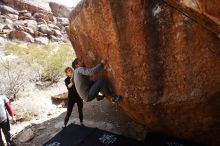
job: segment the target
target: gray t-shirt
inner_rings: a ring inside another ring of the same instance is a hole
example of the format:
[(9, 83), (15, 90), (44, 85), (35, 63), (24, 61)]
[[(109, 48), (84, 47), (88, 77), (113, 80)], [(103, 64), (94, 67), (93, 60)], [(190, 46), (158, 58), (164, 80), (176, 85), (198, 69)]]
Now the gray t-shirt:
[(9, 102), (9, 100), (6, 95), (0, 95), (0, 123), (7, 119), (7, 115), (6, 110), (5, 103)]
[(91, 76), (98, 72), (103, 70), (103, 65), (101, 64), (100, 64), (96, 65), (96, 66), (92, 68), (80, 67), (75, 69), (74, 72), (74, 81), (77, 91), (81, 98), (87, 101), (88, 96), (88, 92), (92, 82), (91, 83), (90, 76)]

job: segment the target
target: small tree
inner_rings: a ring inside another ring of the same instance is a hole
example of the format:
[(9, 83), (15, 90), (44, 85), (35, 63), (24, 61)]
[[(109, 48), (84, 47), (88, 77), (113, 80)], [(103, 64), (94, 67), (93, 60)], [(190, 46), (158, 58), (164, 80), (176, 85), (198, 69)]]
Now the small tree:
[(1, 58), (0, 61), (0, 92), (1, 94), (12, 95), (15, 97), (21, 90), (24, 90), (24, 85), (31, 80), (33, 74), (32, 74), (26, 65), (23, 61), (6, 59)]
[[(30, 68), (35, 75), (33, 79), (37, 82), (36, 84), (37, 86), (42, 84), (44, 88), (48, 85), (50, 86), (50, 85), (59, 81), (64, 75), (63, 71), (65, 67), (71, 65), (71, 61), (75, 56), (73, 52), (72, 47), (70, 43), (63, 43), (59, 44), (55, 43), (48, 43), (47, 45), (29, 44), (23, 45), (25, 44), (21, 44), (11, 42), (7, 43), (5, 49), (5, 53), (6, 55), (10, 55), (12, 54), (17, 56), (22, 59), (20, 63), (20, 65), (22, 61), (27, 67), (26, 70)], [(24, 74), (28, 75), (25, 70)]]

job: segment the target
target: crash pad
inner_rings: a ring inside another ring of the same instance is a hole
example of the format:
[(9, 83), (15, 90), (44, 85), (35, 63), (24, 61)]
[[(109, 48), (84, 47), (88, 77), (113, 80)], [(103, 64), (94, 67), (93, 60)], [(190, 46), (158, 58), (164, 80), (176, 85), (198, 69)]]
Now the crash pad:
[(160, 133), (152, 133), (152, 132), (147, 134), (144, 142), (144, 146), (205, 146), (197, 143), (195, 143), (188, 141), (178, 138), (177, 138), (170, 136), (165, 135)]
[(70, 125), (62, 130), (55, 136), (42, 146), (205, 146), (199, 144), (188, 141), (182, 139), (169, 136), (159, 133), (148, 132), (144, 141), (138, 141), (134, 139), (116, 134), (96, 128), (87, 127), (74, 124), (70, 124)]
[(77, 125), (73, 124), (70, 124), (69, 126), (65, 128), (61, 131), (54, 137), (51, 139), (46, 143), (42, 146), (140, 146), (140, 142), (134, 139), (126, 137), (116, 134), (101, 130), (97, 128), (93, 128), (82, 126)]

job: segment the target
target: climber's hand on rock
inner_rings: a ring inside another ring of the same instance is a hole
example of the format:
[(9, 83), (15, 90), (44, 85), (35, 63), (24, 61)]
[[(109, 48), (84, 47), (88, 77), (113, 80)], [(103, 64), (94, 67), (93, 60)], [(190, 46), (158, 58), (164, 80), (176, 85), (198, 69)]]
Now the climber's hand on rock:
[(101, 65), (102, 63), (104, 67), (107, 63), (106, 60), (101, 60)]
[(104, 71), (105, 70), (109, 69), (108, 68), (108, 64), (106, 60), (102, 60), (101, 63), (102, 64), (103, 64)]

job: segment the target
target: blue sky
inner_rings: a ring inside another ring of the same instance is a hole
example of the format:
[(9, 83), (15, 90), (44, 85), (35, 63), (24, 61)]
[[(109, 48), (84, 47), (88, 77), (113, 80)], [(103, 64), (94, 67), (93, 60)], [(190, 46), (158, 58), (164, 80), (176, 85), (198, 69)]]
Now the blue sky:
[(76, 6), (77, 4), (80, 0), (51, 0), (49, 1), (53, 1), (67, 6), (72, 7)]

